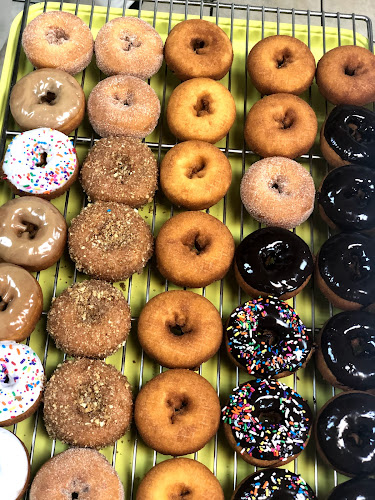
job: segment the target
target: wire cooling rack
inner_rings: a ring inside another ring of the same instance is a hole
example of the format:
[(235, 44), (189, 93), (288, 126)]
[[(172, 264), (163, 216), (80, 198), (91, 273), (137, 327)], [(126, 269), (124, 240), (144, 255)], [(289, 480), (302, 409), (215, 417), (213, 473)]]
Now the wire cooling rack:
[[(240, 179), (248, 166), (259, 158), (246, 148), (243, 138), (244, 119), (252, 104), (261, 97), (252, 87), (246, 72), (246, 56), (256, 41), (272, 34), (288, 34), (298, 37), (307, 43), (318, 60), (330, 48), (343, 44), (360, 44), (373, 50), (372, 22), (367, 16), (361, 15), (255, 6), (193, 0), (165, 0), (139, 1), (139, 11), (127, 11), (125, 0), (122, 8), (113, 9), (109, 0), (106, 8), (94, 7), (94, 0), (88, 7), (78, 0), (75, 4), (43, 2), (39, 11), (62, 9), (80, 15), (94, 32), (99, 18), (102, 25), (114, 16), (135, 15), (146, 19), (160, 32), (164, 39), (175, 23), (193, 16), (208, 19), (218, 24), (226, 31), (234, 46), (235, 56), (233, 67), (223, 82), (235, 97), (238, 117), (235, 126), (219, 146), (231, 161), (234, 173), (232, 186), (225, 199), (208, 211), (229, 226), (237, 243), (247, 234), (260, 226), (244, 212), (238, 196)], [(144, 355), (137, 341), (135, 330), (140, 309), (153, 295), (176, 287), (161, 278), (152, 260), (141, 276), (134, 276), (125, 283), (117, 284), (124, 292), (132, 308), (132, 331), (126, 346), (108, 360), (129, 377), (136, 395), (145, 382), (163, 370)], [(66, 357), (56, 349), (45, 332), (45, 319), (51, 299), (72, 283), (83, 279), (66, 255), (52, 269), (35, 274), (43, 289), (45, 300), (43, 316), (36, 330), (27, 341), (38, 353), (42, 359), (48, 375)], [(132, 430), (121, 440), (103, 452), (116, 468), (125, 487), (126, 499), (134, 498), (139, 482), (150, 467), (167, 458), (147, 448), (138, 437), (134, 424)], [(219, 432), (203, 450), (191, 456), (206, 464), (220, 480), (227, 499), (238, 483), (254, 470), (229, 449), (223, 434)], [(60, 443), (49, 439), (45, 434), (40, 409), (35, 415), (10, 429), (23, 440), (29, 450), (33, 473), (51, 456), (66, 448)], [(288, 468), (301, 473), (321, 498), (326, 498), (330, 490), (344, 479), (324, 465), (316, 455), (313, 442)], [(169, 133), (165, 120), (166, 103), (172, 89), (179, 83), (164, 64), (158, 75), (151, 79), (151, 85), (156, 89), (161, 100), (161, 118), (157, 129), (146, 141), (160, 161), (165, 153), (176, 144), (176, 139)], [(233, 387), (246, 380), (247, 376), (230, 364), (223, 352), (219, 352), (214, 358), (200, 367), (199, 372), (213, 384), (223, 405)], [(334, 312), (332, 307), (311, 284), (291, 302), (304, 320), (313, 336)], [(321, 380), (312, 360), (307, 368), (284, 380), (306, 397), (315, 413), (336, 391)], [(7, 78), (6, 93), (21, 76), (32, 70), (22, 51), (21, 38), (24, 27), (35, 15), (33, 1), (26, 0), (12, 47), (11, 67), (3, 68)], [(210, 299), (225, 319), (232, 309), (247, 298), (230, 275), (220, 282), (196, 291)], [(141, 211), (155, 235), (164, 221), (178, 212), (159, 192), (154, 202)], [(315, 213), (307, 222), (295, 230), (310, 246), (312, 253), (316, 252), (331, 233)], [(74, 187), (55, 203), (69, 222), (87, 202), (79, 187)], [(317, 143), (309, 153), (297, 160), (306, 165), (317, 184), (328, 170)], [(71, 136), (82, 158), (98, 138), (86, 122)], [(331, 107), (319, 94), (314, 84), (303, 96), (316, 112), (320, 125)], [(6, 104), (0, 146), (1, 158), (7, 141), (19, 133)], [(95, 83), (104, 76), (92, 65), (80, 75), (80, 82), (87, 95)], [(6, 186), (0, 184), (0, 205), (12, 196)]]

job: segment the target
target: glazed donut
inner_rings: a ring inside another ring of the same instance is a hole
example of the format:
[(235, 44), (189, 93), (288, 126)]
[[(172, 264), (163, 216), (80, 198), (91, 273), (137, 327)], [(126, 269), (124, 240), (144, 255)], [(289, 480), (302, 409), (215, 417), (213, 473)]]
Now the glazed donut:
[(0, 426), (9, 426), (24, 420), (33, 414), (37, 409), (42, 399), (44, 385), (45, 379), (43, 366), (38, 356), (29, 346), (13, 342), (1, 341), (0, 346)]
[(132, 76), (116, 75), (107, 78), (98, 83), (89, 95), (87, 106), (89, 120), (96, 133), (102, 137), (115, 136), (127, 136), (139, 138), (143, 138), (150, 134), (156, 127), (160, 114), (160, 101), (155, 91), (146, 83), (142, 80)]
[(160, 184), (164, 193), (171, 202), (178, 206), (182, 206), (190, 210), (200, 210), (210, 208), (223, 198), (230, 186), (232, 178), (232, 171), (230, 162), (224, 153), (210, 143), (193, 140), (178, 144), (168, 151), (160, 165)]
[(373, 168), (373, 160), (375, 153), (375, 142), (374, 138), (375, 128), (375, 113), (365, 108), (358, 106), (351, 106), (339, 105), (332, 110), (325, 121), (321, 129), (320, 136), (320, 145), (323, 155), (329, 164), (334, 167), (350, 164), (364, 165)]
[(244, 238), (236, 249), (234, 260), (235, 277), (241, 288), (248, 294), (253, 297), (272, 295), (281, 299), (286, 300), (298, 294), (306, 285), (309, 281), (314, 268), (312, 255), (308, 246), (302, 239), (295, 234), (282, 228), (270, 227), (257, 230)]
[(340, 233), (329, 238), (321, 247), (315, 262), (315, 274), (316, 282), (323, 294), (335, 307), (345, 310), (357, 310), (364, 306), (370, 306), (375, 303), (375, 247), (373, 243), (373, 239), (361, 233)]
[(302, 94), (312, 84), (315, 74), (316, 64), (314, 56), (307, 45), (298, 39), (287, 35), (274, 35), (261, 40), (251, 49), (247, 59), (247, 69), (253, 84), (258, 91), (262, 94), (288, 93), (298, 95)]
[(0, 263), (0, 342), (7, 340), (22, 342), (32, 333), (42, 313), (43, 305), (43, 296), (41, 287), (34, 277), (21, 267), (5, 263)]
[(20, 195), (33, 195), (50, 200), (59, 196), (65, 192), (77, 178), (79, 166), (75, 148), (68, 137), (59, 131), (47, 128), (39, 128), (21, 133), (14, 137), (7, 148), (1, 168), (4, 175), (3, 179), (7, 181), (13, 191)]
[(119, 203), (109, 202), (97, 202), (84, 208), (78, 216), (73, 219), (69, 231), (69, 239), (68, 244), (70, 257), (75, 263), (78, 270), (99, 279), (111, 281), (125, 280), (136, 272), (140, 274), (153, 252), (153, 238), (149, 227), (136, 210)]
[(316, 421), (316, 440), (317, 450), (326, 463), (342, 474), (350, 476), (373, 474), (375, 470), (375, 430), (374, 426), (375, 412), (375, 396), (365, 392), (357, 391), (349, 391), (335, 396), (328, 401), (319, 412)]
[(375, 316), (369, 312), (361, 311), (353, 311), (349, 312), (342, 312), (330, 318), (323, 327), (318, 338), (318, 343), (316, 363), (324, 379), (334, 386), (344, 390), (350, 389), (367, 391), (375, 389), (375, 372), (374, 368), (375, 350)]
[(77, 283), (63, 291), (59, 297), (53, 300), (47, 319), (47, 330), (55, 342), (57, 347), (73, 357), (105, 358), (115, 352), (123, 345), (127, 338), (131, 327), (131, 316), (129, 306), (121, 291), (107, 282), (96, 280), (88, 280), (81, 283)]
[(234, 240), (228, 228), (216, 218), (203, 212), (183, 212), (168, 220), (160, 230), (155, 243), (155, 251), (158, 268), (162, 276), (179, 286), (184, 286), (194, 288), (203, 287), (223, 278), (229, 270), (234, 254)]
[(216, 353), (220, 346), (223, 332), (221, 318), (218, 312), (211, 302), (204, 297), (189, 291), (178, 290), (165, 292), (153, 297), (146, 305), (139, 316), (138, 327), (138, 339), (145, 352), (160, 364), (169, 368), (188, 368), (193, 369), (209, 359)]
[(82, 358), (72, 361), (66, 361), (57, 368), (47, 383), (44, 394), (44, 422), (48, 433), (51, 439), (58, 439), (72, 446), (96, 448), (102, 448), (114, 444), (116, 440), (123, 436), (129, 428), (132, 416), (132, 393), (127, 378), (113, 366), (106, 364), (102, 361)]
[(48, 498), (48, 500), (61, 500), (64, 498), (99, 498), (115, 500), (124, 500), (124, 489), (117, 473), (104, 456), (95, 450), (78, 448), (71, 448), (55, 456), (47, 461), (38, 471), (32, 483), (29, 496), (30, 500), (42, 500)]
[(192, 78), (203, 77), (218, 80), (222, 79), (227, 73), (232, 65), (233, 57), (233, 51), (231, 41), (223, 30), (215, 24), (202, 19), (190, 19), (179, 23), (173, 28), (169, 34), (165, 43), (165, 56), (166, 62), (170, 70), (175, 73), (176, 77), (181, 80), (187, 80)]
[(163, 61), (163, 43), (161, 37), (151, 25), (141, 19), (134, 17), (119, 17), (112, 20), (104, 25), (99, 31), (95, 40), (95, 47), (96, 63), (99, 69), (107, 76), (119, 74), (130, 75), (145, 80), (150, 78), (159, 71)]
[(145, 444), (162, 454), (175, 456), (193, 453), (203, 448), (216, 433), (218, 429), (220, 420), (220, 404), (215, 390), (206, 379), (191, 370), (174, 369), (159, 374), (146, 384), (139, 393), (135, 402), (134, 417), (138, 431)]
[(27, 130), (45, 127), (57, 130), (67, 135), (78, 127), (82, 121), (85, 111), (85, 95), (80, 85), (69, 73), (56, 69), (39, 69), (25, 76), (14, 85), (10, 97), (10, 109), (14, 119), (22, 130)]
[(160, 500), (160, 498), (177, 498), (187, 496), (191, 496), (191, 498), (206, 498), (218, 500), (224, 500), (224, 494), (219, 482), (209, 469), (198, 461), (187, 458), (173, 458), (160, 463), (153, 467), (146, 475), (141, 482), (137, 491), (136, 500)]
[(314, 143), (318, 129), (318, 122), (314, 111), (305, 101), (294, 95), (284, 93), (267, 96), (254, 104), (247, 115), (244, 132), (246, 142), (251, 150), (263, 157), (284, 156), (292, 159), (301, 156), (309, 151)]
[(313, 352), (313, 341), (306, 331), (306, 328), (297, 314), (287, 303), (271, 297), (248, 301), (234, 309), (227, 321), (225, 331), (226, 346), (229, 357), (233, 363), (250, 374), (259, 377), (272, 377), (277, 379), (288, 376), (307, 364)]
[(153, 199), (157, 185), (158, 168), (156, 159), (147, 145), (134, 138), (108, 137), (98, 141), (88, 154), (83, 164), (80, 175), (81, 184), (89, 199), (93, 201), (102, 200), (123, 203), (134, 208), (144, 205)]
[(316, 74), (316, 80), (320, 93), (328, 100), (334, 104), (352, 104), (360, 106), (375, 101), (375, 55), (367, 49), (359, 46), (347, 45), (334, 48), (326, 53), (318, 62)]
[(341, 484), (334, 488), (329, 497), (328, 500), (358, 500), (359, 498), (362, 500), (369, 500), (373, 497), (375, 486), (375, 479), (361, 477), (352, 479)]
[(279, 469), (269, 469), (258, 471), (247, 477), (238, 485), (230, 500), (244, 500), (249, 499), (270, 500), (274, 499), (303, 500), (316, 500), (316, 496), (310, 487), (300, 475), (291, 472), (287, 470)]
[(259, 379), (247, 382), (234, 389), (229, 398), (229, 403), (222, 409), (222, 417), (225, 433), (230, 445), (246, 462), (259, 467), (271, 467), (284, 465), (295, 459), (303, 450), (306, 446), (311, 433), (312, 413), (306, 401), (297, 393), (284, 384), (273, 380), (263, 380)]
[(315, 193), (314, 181), (310, 174), (303, 166), (291, 159), (279, 157), (261, 159), (250, 166), (242, 179), (240, 187), (240, 196), (246, 210), (256, 220), (268, 226), (275, 226), (290, 229), (302, 224), (310, 216), (314, 209)]
[(4, 499), (11, 500), (20, 500), (24, 497), (30, 478), (30, 460), (28, 452), (22, 441), (13, 433), (5, 429), (0, 428), (0, 476), (1, 492)]
[(208, 78), (195, 78), (184, 82), (174, 89), (169, 99), (167, 107), (167, 120), (169, 128), (174, 135), (181, 140), (190, 140), (195, 139), (212, 143), (216, 143), (227, 135), (234, 122), (236, 115), (235, 101), (229, 91), (220, 83)]

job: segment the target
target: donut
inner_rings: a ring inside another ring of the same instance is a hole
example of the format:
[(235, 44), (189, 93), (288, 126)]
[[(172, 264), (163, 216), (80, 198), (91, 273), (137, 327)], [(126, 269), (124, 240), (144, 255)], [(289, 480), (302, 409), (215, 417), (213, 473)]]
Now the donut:
[(306, 401), (297, 393), (284, 384), (270, 379), (258, 379), (247, 382), (234, 389), (229, 398), (229, 403), (222, 409), (222, 419), (224, 423), (224, 431), (230, 445), (246, 462), (259, 467), (275, 467), (284, 465), (295, 459), (306, 447), (311, 431), (312, 413)]
[(28, 452), (22, 441), (14, 434), (6, 429), (0, 428), (0, 475), (1, 493), (4, 499), (11, 500), (20, 500), (24, 497), (30, 478), (30, 460)]
[(138, 488), (136, 496), (136, 500), (160, 500), (160, 498), (182, 498), (186, 496), (199, 499), (207, 498), (218, 500), (224, 500), (224, 495), (220, 484), (217, 479), (207, 467), (198, 461), (187, 458), (175, 458), (167, 460), (158, 464), (151, 469), (142, 480)]
[(360, 478), (355, 478), (340, 484), (332, 490), (328, 500), (369, 500), (373, 497), (375, 486), (375, 479), (362, 477)]
[(375, 126), (375, 113), (365, 108), (359, 106), (339, 105), (332, 110), (326, 119), (321, 129), (320, 136), (320, 146), (324, 157), (332, 167), (337, 167), (348, 164), (363, 165), (373, 168), (373, 160), (375, 153), (375, 142), (374, 138)]
[(85, 95), (80, 85), (70, 74), (58, 69), (52, 69), (44, 68), (30, 73), (17, 82), (12, 89), (10, 97), (10, 109), (14, 119), (23, 131), (45, 127), (57, 130), (67, 135), (79, 126), (83, 119), (85, 111)]
[(272, 297), (261, 298), (257, 300), (248, 301), (234, 309), (227, 321), (225, 331), (225, 341), (228, 354), (232, 362), (252, 375), (259, 377), (272, 377), (276, 379), (287, 376), (297, 371), (300, 367), (305, 367), (313, 352), (313, 341), (307, 332), (305, 326), (293, 308), (284, 302)]
[(99, 498), (117, 500), (124, 500), (124, 489), (117, 473), (104, 456), (95, 450), (80, 448), (71, 448), (55, 456), (47, 461), (38, 471), (32, 483), (29, 496), (30, 500), (40, 500), (48, 498), (48, 500), (60, 500), (64, 498)]
[(240, 500), (255, 499), (264, 500), (268, 499), (309, 500), (315, 500), (317, 498), (311, 488), (301, 476), (293, 473), (288, 470), (278, 469), (269, 469), (258, 471), (247, 477), (238, 485), (230, 500)]
[(316, 360), (317, 366), (325, 380), (334, 386), (344, 390), (350, 389), (367, 391), (375, 389), (375, 372), (374, 368), (375, 350), (375, 316), (369, 312), (361, 311), (349, 311), (339, 313), (328, 320), (322, 329), (318, 337), (318, 344)]
[(98, 141), (88, 154), (83, 164), (80, 174), (80, 180), (83, 188), (90, 200), (95, 201), (99, 200), (123, 203), (134, 208), (144, 205), (153, 199), (157, 185), (158, 168), (156, 159), (148, 146), (137, 139), (128, 137), (108, 137)]
[(145, 80), (150, 78), (159, 71), (163, 61), (163, 43), (161, 37), (151, 25), (141, 19), (134, 17), (118, 17), (105, 24), (99, 31), (95, 40), (95, 47), (96, 63), (99, 69), (107, 76), (119, 74), (123, 74), (133, 76)]
[(116, 75), (107, 78), (98, 83), (93, 89), (88, 98), (87, 108), (89, 120), (93, 128), (98, 135), (102, 137), (115, 136), (127, 136), (139, 138), (143, 138), (150, 134), (156, 127), (160, 114), (160, 102), (156, 93), (147, 83), (140, 79), (132, 76), (120, 75)]
[(250, 110), (246, 118), (244, 132), (246, 143), (253, 152), (263, 157), (283, 156), (293, 159), (308, 152), (314, 143), (318, 129), (318, 122), (314, 111), (303, 99), (290, 94), (282, 93), (267, 96), (255, 103)]
[(323, 460), (336, 470), (345, 475), (350, 476), (373, 474), (375, 470), (375, 430), (374, 426), (375, 410), (375, 395), (360, 391), (349, 391), (335, 396), (328, 401), (319, 412), (316, 421), (316, 441), (317, 449)]
[(352, 104), (360, 106), (375, 101), (375, 55), (369, 50), (363, 47), (350, 45), (345, 45), (334, 48), (327, 52), (318, 62), (316, 73), (316, 80), (320, 93), (328, 100), (334, 104)]
[(113, 366), (106, 364), (102, 361), (83, 358), (72, 361), (66, 361), (57, 368), (46, 385), (44, 396), (44, 421), (47, 432), (51, 439), (57, 439), (72, 446), (80, 447), (101, 448), (114, 444), (116, 440), (123, 436), (129, 428), (132, 416), (132, 392), (127, 378)]
[(88, 280), (81, 283), (77, 283), (63, 291), (59, 297), (53, 300), (47, 319), (47, 330), (55, 342), (56, 346), (71, 356), (75, 357), (104, 358), (114, 353), (123, 345), (127, 338), (131, 327), (131, 316), (129, 306), (121, 291), (107, 282), (96, 280)]
[(291, 159), (280, 157), (273, 157), (260, 160), (252, 164), (241, 180), (240, 194), (243, 205), (249, 214), (258, 221), (268, 226), (275, 226), (290, 229), (302, 224), (313, 213), (315, 197), (315, 188), (313, 179), (309, 173), (303, 166)]
[(224, 138), (228, 133), (234, 122), (236, 115), (235, 101), (229, 91), (220, 83), (208, 78), (194, 78), (182, 83), (174, 89), (169, 99), (167, 106), (167, 121), (170, 131), (179, 139), (183, 141), (195, 139), (211, 143), (215, 143)]
[(143, 309), (139, 317), (138, 326), (138, 339), (145, 352), (160, 364), (169, 368), (188, 368), (193, 369), (209, 359), (216, 353), (220, 346), (223, 332), (220, 314), (209, 300), (204, 297), (189, 291), (177, 290), (162, 293), (152, 298)]
[(6, 151), (3, 162), (0, 168), (3, 174), (3, 179), (7, 181), (13, 191), (20, 195), (33, 195), (50, 200), (59, 196), (67, 190), (77, 178), (79, 165), (75, 149), (69, 138), (59, 131), (47, 128), (39, 128), (21, 133), (13, 138)]
[(230, 162), (224, 153), (210, 143), (193, 140), (178, 144), (167, 152), (160, 165), (160, 184), (164, 193), (173, 204), (192, 210), (200, 210), (210, 208), (223, 198), (230, 186), (232, 178), (232, 171)]
[(10, 200), (0, 207), (0, 258), (7, 262), (19, 265), (30, 271), (38, 271), (46, 269), (56, 263), (63, 254), (67, 237), (67, 227), (65, 219), (57, 209), (49, 202), (41, 198), (27, 196)]
[(203, 448), (216, 433), (220, 422), (220, 404), (215, 390), (206, 379), (192, 371), (180, 369), (174, 369), (159, 374), (143, 386), (135, 401), (134, 418), (139, 434), (146, 445), (163, 454), (175, 456), (193, 453)]
[(140, 274), (153, 252), (153, 238), (149, 227), (136, 210), (120, 203), (108, 202), (96, 202), (85, 207), (78, 216), (73, 219), (69, 231), (68, 247), (70, 256), (78, 270), (99, 279), (111, 281), (125, 280), (136, 272)]
[(87, 67), (92, 58), (94, 44), (91, 32), (87, 25), (78, 17), (68, 12), (60, 11), (49, 11), (39, 15), (28, 24), (25, 28), (22, 35), (22, 45), (27, 58), (37, 68), (56, 68), (67, 72), (73, 75), (77, 74)]
[(356, 165), (344, 165), (329, 172), (322, 182), (318, 194), (319, 211), (322, 218), (331, 228), (346, 231), (355, 231), (371, 233), (375, 230), (375, 170), (366, 166)]
[(206, 213), (193, 211), (181, 213), (166, 221), (160, 230), (155, 243), (155, 250), (157, 266), (162, 276), (179, 286), (184, 286), (194, 288), (203, 287), (223, 278), (229, 270), (234, 254), (234, 240), (228, 228), (216, 218)]
[(272, 295), (286, 300), (298, 294), (306, 285), (309, 281), (314, 268), (312, 255), (308, 246), (299, 236), (282, 228), (270, 227), (257, 230), (244, 238), (236, 249), (234, 259), (235, 276), (238, 283), (245, 292), (253, 297)]
[(321, 247), (315, 262), (315, 276), (317, 285), (328, 300), (336, 307), (343, 310), (357, 310), (364, 306), (370, 306), (375, 303), (375, 247), (372, 238), (361, 233), (340, 233), (329, 238)]
[(233, 58), (233, 51), (231, 41), (223, 30), (217, 25), (211, 22), (201, 19), (190, 19), (179, 23), (171, 30), (165, 43), (165, 56), (166, 62), (170, 70), (175, 74), (178, 79), (183, 80), (200, 77), (210, 78), (216, 80), (222, 79), (228, 72), (232, 64)]
[(42, 364), (36, 353), (28, 345), (5, 341), (0, 341), (0, 426), (9, 426), (24, 420), (33, 414), (37, 409), (42, 399), (45, 378)]
[(258, 91), (263, 95), (281, 93), (287, 93), (299, 95), (309, 88), (313, 81), (315, 74), (316, 64), (315, 59), (311, 51), (307, 45), (298, 39), (287, 35), (274, 35), (260, 40), (251, 50), (247, 59), (247, 69), (253, 84)]

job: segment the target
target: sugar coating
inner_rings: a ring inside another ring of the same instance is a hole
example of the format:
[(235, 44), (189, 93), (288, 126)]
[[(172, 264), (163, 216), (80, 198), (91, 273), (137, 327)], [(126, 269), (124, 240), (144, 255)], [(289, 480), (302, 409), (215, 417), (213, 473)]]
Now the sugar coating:
[(1, 496), (2, 499), (11, 500), (17, 499), (26, 486), (28, 480), (30, 467), (28, 455), (21, 441), (11, 432), (0, 427), (0, 474)]

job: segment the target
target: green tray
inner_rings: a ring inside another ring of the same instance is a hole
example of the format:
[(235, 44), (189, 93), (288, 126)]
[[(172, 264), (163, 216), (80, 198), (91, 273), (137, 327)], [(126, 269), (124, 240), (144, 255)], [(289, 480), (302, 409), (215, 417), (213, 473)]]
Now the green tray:
[[(229, 87), (237, 105), (237, 119), (227, 138), (217, 144), (228, 154), (233, 170), (233, 181), (226, 198), (210, 209), (210, 213), (227, 224), (238, 244), (242, 237), (257, 229), (260, 225), (244, 212), (239, 197), (239, 184), (245, 168), (259, 158), (244, 148), (243, 133), (244, 117), (252, 105), (260, 96), (246, 76), (246, 56), (251, 47), (263, 37), (278, 33), (292, 35), (309, 44), (317, 61), (328, 50), (340, 44), (356, 44), (372, 48), (372, 42), (356, 32), (356, 23), (363, 23), (370, 33), (370, 22), (365, 16), (325, 15), (318, 13), (246, 7), (214, 3), (216, 16), (204, 18), (218, 23), (233, 41), (234, 59), (231, 72), (221, 82)], [(130, 280), (116, 284), (128, 298), (132, 311), (132, 331), (125, 347), (107, 360), (127, 375), (136, 396), (141, 385), (159, 373), (161, 368), (141, 352), (136, 333), (137, 316), (148, 299), (168, 289), (177, 289), (174, 285), (165, 282), (152, 261), (141, 275), (134, 275)], [(124, 485), (126, 499), (133, 498), (142, 477), (155, 464), (169, 458), (153, 452), (138, 437), (133, 424), (131, 430), (113, 446), (101, 451), (115, 467)], [(255, 469), (234, 455), (220, 429), (216, 437), (192, 457), (203, 463), (216, 474), (225, 492), (225, 497), (229, 498), (235, 485)], [(11, 428), (31, 452), (32, 476), (50, 456), (67, 448), (61, 442), (49, 440), (39, 410), (34, 416)], [(140, 17), (154, 26), (164, 40), (172, 26), (186, 18), (186, 14), (174, 13), (179, 8), (187, 13), (191, 5), (198, 14), (189, 18), (202, 16), (209, 9), (194, 0), (169, 2), (151, 2), (151, 10), (127, 10), (126, 15)], [(307, 448), (296, 461), (288, 465), (288, 469), (298, 471), (324, 500), (335, 484), (345, 479), (323, 464), (316, 455), (314, 440), (312, 438)], [(165, 122), (165, 105), (171, 92), (180, 82), (163, 66), (150, 82), (162, 101), (162, 115), (158, 127), (146, 140), (159, 160), (175, 142)], [(91, 27), (94, 37), (107, 20), (122, 15), (124, 10), (62, 3), (41, 3), (30, 6), (26, 3), (27, 23), (44, 11), (61, 9), (75, 13)], [(248, 378), (230, 363), (223, 350), (200, 367), (200, 373), (216, 388), (223, 406), (233, 387)], [(48, 311), (53, 296), (58, 295), (73, 282), (85, 280), (86, 276), (77, 273), (66, 251), (58, 264), (37, 274), (44, 293), (44, 312)], [(334, 394), (333, 389), (322, 380), (312, 360), (306, 368), (284, 380), (306, 398), (315, 412)], [(294, 305), (307, 326), (315, 333), (333, 312), (327, 301), (310, 283), (294, 301)], [(238, 289), (232, 269), (223, 281), (195, 291), (206, 296), (218, 309), (225, 319), (236, 305), (248, 298)], [(22, 13), (15, 18), (11, 28), (0, 86), (0, 120), (4, 117), (22, 23)], [(46, 335), (45, 312), (29, 340), (31, 346), (45, 363), (48, 378), (63, 358), (63, 354)], [(177, 212), (159, 190), (154, 202), (139, 211), (156, 235), (164, 222)], [(310, 245), (314, 254), (328, 237), (328, 229), (316, 213), (295, 231)], [(83, 193), (78, 182), (67, 193), (52, 202), (65, 215), (68, 222), (79, 213), (84, 203)], [(299, 160), (312, 174), (317, 186), (326, 172), (326, 164), (321, 158), (317, 140), (312, 151)], [(95, 139), (86, 117), (75, 136), (71, 136), (76, 143), (81, 162)], [(321, 125), (326, 115), (327, 105), (314, 84), (302, 97), (313, 106)], [(94, 58), (84, 74), (76, 77), (83, 86), (86, 97), (101, 77)], [(33, 70), (21, 49), (17, 69), (17, 80)], [(13, 196), (6, 184), (0, 180), (0, 206)], [(8, 142), (18, 129), (10, 115), (6, 127), (5, 138)], [(323, 26), (315, 26), (310, 22), (312, 18), (322, 21)], [(289, 15), (288, 24), (281, 23), (281, 14)], [(338, 27), (326, 27), (326, 22), (333, 19)], [(344, 29), (343, 25), (348, 19), (354, 29)], [(265, 17), (276, 18), (276, 22), (268, 22)], [(259, 14), (261, 19), (253, 19)]]

